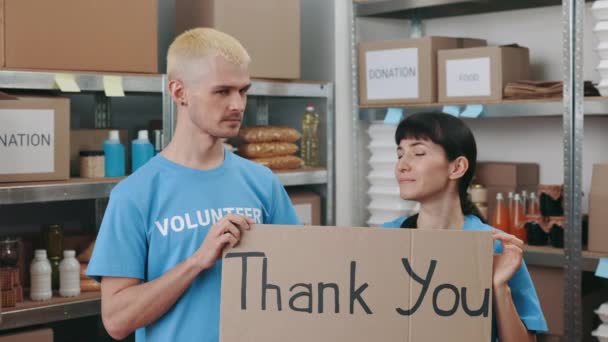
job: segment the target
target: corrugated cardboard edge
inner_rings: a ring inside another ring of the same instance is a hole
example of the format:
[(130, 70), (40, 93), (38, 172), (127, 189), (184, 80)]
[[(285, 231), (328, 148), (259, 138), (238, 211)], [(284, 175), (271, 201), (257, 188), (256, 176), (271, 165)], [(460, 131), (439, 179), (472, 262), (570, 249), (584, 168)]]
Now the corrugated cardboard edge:
[(0, 68), (5, 67), (5, 0), (0, 0)]

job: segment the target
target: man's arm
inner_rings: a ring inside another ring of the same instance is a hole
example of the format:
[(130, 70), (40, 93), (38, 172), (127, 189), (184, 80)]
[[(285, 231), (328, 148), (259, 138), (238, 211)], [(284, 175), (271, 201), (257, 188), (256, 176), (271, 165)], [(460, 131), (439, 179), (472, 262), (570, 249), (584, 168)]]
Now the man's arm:
[(251, 218), (229, 214), (210, 228), (204, 242), (193, 255), (170, 270), (160, 277), (149, 282), (143, 283), (138, 279), (130, 278), (104, 277), (101, 284), (102, 304), (102, 317), (105, 328), (114, 339), (123, 339), (138, 328), (145, 326), (157, 320), (173, 306), (202, 270), (210, 269), (220, 257), (224, 247), (228, 246), (232, 247), (238, 244), (242, 231), (250, 229), (250, 225), (254, 223)]

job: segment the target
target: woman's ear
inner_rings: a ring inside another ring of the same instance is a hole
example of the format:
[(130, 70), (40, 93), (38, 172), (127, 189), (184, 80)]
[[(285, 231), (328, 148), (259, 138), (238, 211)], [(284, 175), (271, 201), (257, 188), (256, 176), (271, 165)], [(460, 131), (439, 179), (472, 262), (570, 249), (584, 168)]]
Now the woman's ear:
[(462, 178), (469, 168), (469, 163), (467, 158), (463, 156), (460, 156), (450, 163), (449, 172), (449, 179), (454, 180), (456, 180)]

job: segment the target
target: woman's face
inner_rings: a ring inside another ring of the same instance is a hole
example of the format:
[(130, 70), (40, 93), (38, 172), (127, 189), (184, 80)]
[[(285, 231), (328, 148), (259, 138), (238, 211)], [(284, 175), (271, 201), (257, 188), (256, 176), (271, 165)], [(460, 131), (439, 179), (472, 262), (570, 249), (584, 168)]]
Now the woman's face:
[(422, 202), (428, 199), (440, 196), (449, 189), (450, 180), (449, 173), (451, 164), (447, 159), (444, 149), (430, 140), (408, 139), (402, 139), (397, 149), (397, 155), (398, 159), (395, 168), (395, 175), (399, 185), (400, 193), (400, 197), (405, 200), (412, 200)]

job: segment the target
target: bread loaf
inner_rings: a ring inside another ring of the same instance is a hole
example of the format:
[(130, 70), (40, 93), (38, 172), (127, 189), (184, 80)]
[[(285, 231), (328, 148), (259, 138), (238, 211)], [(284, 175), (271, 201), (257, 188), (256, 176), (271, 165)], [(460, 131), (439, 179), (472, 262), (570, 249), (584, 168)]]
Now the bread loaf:
[(299, 132), (294, 128), (283, 126), (259, 126), (255, 127), (245, 127), (240, 129), (239, 137), (243, 142), (248, 143), (278, 142), (288, 142), (292, 143), (297, 141), (301, 136)]
[(80, 282), (80, 287), (82, 292), (96, 291), (100, 291), (101, 289), (101, 285), (96, 280), (92, 279), (86, 279), (82, 280), (82, 278)]
[(296, 169), (302, 167), (304, 161), (298, 157), (294, 156), (281, 156), (280, 157), (256, 158), (251, 160), (268, 167), (269, 168), (275, 170)]
[(298, 151), (298, 146), (292, 143), (278, 142), (273, 142), (269, 143), (260, 143), (248, 144), (242, 145), (239, 149), (239, 154), (247, 158), (255, 158), (274, 157), (292, 155)]
[(86, 263), (81, 263), (80, 266), (80, 279), (90, 279), (86, 276), (86, 272), (88, 264)]
[(94, 240), (86, 249), (77, 256), (77, 260), (82, 263), (87, 263), (89, 262), (94, 248), (95, 242)]

